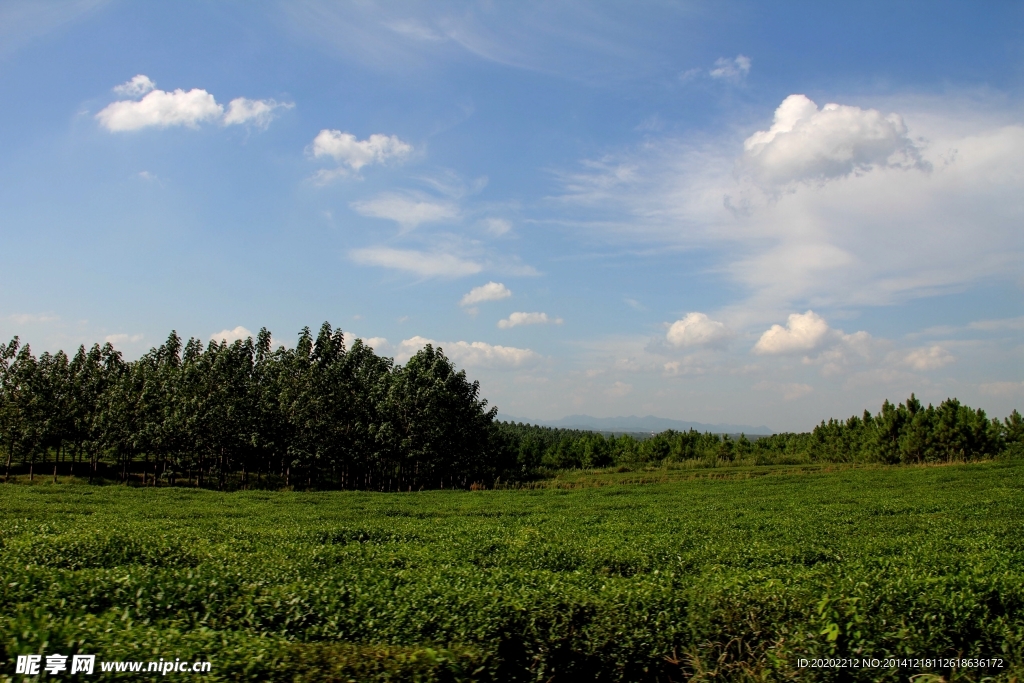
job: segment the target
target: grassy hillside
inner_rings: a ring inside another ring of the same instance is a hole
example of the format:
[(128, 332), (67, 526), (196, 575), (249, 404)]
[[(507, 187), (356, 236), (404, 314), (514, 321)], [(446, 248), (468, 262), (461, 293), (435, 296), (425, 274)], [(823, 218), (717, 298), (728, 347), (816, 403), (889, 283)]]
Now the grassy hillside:
[(566, 490), (287, 493), (241, 492), (38, 484), (0, 486), (0, 680), (13, 676), (15, 655), (83, 652), (105, 660), (209, 659), (213, 670), (203, 680), (558, 680), (904, 680), (916, 673), (952, 674), (933, 666), (839, 670), (799, 668), (800, 660), (821, 657), (1000, 657), (1003, 665), (953, 671), (954, 680), (1012, 680), (1024, 671), (1024, 462), (959, 465), (819, 471), (781, 468), (763, 477), (685, 480), (638, 485), (616, 483)]

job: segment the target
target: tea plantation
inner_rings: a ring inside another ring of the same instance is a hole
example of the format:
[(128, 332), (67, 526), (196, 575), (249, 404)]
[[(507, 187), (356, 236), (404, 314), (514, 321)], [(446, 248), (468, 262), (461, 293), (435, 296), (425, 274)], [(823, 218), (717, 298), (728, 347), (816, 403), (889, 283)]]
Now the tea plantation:
[[(916, 467), (840, 467), (828, 472), (773, 468), (768, 476), (560, 489), (391, 493), (217, 492), (179, 488), (135, 488), (68, 483), (0, 485), (0, 680), (23, 680), (14, 667), (18, 654), (96, 654), (98, 660), (209, 660), (213, 670), (206, 674), (169, 673), (166, 680), (341, 681), (388, 680), (459, 681), (905, 680), (922, 673), (957, 681), (1020, 680), (1024, 672), (1024, 462)], [(876, 667), (810, 668), (817, 659), (878, 659)], [(164, 678), (157, 674), (102, 673), (59, 676), (66, 680)], [(983, 658), (988, 665), (944, 669), (936, 658)]]

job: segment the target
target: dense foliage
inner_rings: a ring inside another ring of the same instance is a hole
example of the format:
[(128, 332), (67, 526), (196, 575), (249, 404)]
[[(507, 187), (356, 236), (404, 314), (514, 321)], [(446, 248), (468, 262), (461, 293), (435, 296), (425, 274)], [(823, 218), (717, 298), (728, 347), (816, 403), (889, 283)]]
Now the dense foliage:
[[(955, 681), (1012, 681), (1024, 676), (1024, 462), (1011, 461), (925, 467), (833, 466), (830, 472), (792, 474), (801, 467), (758, 468), (772, 473), (755, 479), (698, 480), (664, 485), (599, 487), (572, 491), (427, 491), (410, 493), (217, 491), (37, 484), (0, 486), (0, 680), (9, 680), (16, 654), (85, 653), (107, 660), (210, 660), (214, 669), (203, 680), (304, 681), (723, 681), (904, 681), (927, 671)], [(891, 656), (997, 658), (1003, 664), (950, 670), (919, 664), (903, 667), (800, 669), (800, 658), (847, 657), (886, 659)]]
[(925, 407), (913, 395), (902, 404), (884, 403), (877, 416), (865, 411), (862, 417), (824, 421), (808, 433), (786, 433), (749, 439), (745, 436), (668, 430), (644, 439), (629, 434), (605, 436), (595, 432), (547, 428), (523, 424), (501, 424), (499, 430), (523, 470), (542, 469), (592, 468), (694, 462), (710, 465), (733, 464), (793, 464), (811, 462), (849, 462), (899, 464), (977, 460), (1003, 454), (1024, 455), (1024, 420), (1016, 409), (1005, 420), (989, 419), (983, 410), (970, 408), (953, 399)]
[(502, 450), (491, 447), (495, 410), (479, 397), (479, 383), (470, 381), (437, 349), (427, 346), (400, 367), (357, 340), (347, 349), (342, 333), (325, 322), (316, 339), (304, 328), (294, 349), (271, 348), (271, 334), (263, 328), (255, 340), (202, 344), (194, 338), (184, 344), (173, 331), (167, 341), (134, 362), (127, 362), (109, 345), (80, 348), (72, 358), (61, 352), (36, 356), (16, 339), (0, 348), (0, 449), (6, 452), (6, 469), (19, 462), (31, 472), (37, 462), (53, 458), (54, 473), (95, 473), (102, 463), (116, 463), (122, 481), (136, 470), (145, 481), (174, 483), (178, 479), (223, 487), (228, 476), (235, 474), (243, 486), (272, 472), (280, 484), (388, 490), (460, 486), (500, 476)]
[(188, 483), (219, 488), (286, 487), (403, 490), (520, 482), (558, 470), (696, 463), (703, 466), (821, 462), (915, 463), (986, 458), (1005, 452), (1024, 454), (1024, 423), (1016, 410), (1002, 422), (951, 400), (925, 408), (913, 395), (902, 404), (885, 403), (878, 414), (820, 423), (812, 432), (756, 438), (671, 430), (645, 438), (496, 422), (478, 387), (438, 349), (427, 345), (403, 366), (376, 354), (358, 339), (348, 348), (342, 333), (325, 322), (316, 338), (304, 328), (294, 349), (273, 348), (266, 328), (253, 340), (202, 344), (194, 338), (184, 343), (173, 331), (165, 343), (130, 363), (109, 345), (36, 356), (16, 339), (0, 346), (0, 453), (5, 456), (5, 481), (13, 467), (33, 477), (43, 466), (57, 474), (88, 474), (156, 484)]

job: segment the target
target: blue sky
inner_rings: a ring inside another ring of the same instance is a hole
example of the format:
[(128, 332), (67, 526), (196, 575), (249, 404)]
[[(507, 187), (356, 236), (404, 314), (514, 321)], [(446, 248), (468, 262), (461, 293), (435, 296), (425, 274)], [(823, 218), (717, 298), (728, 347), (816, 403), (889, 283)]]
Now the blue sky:
[(0, 336), (19, 335), (39, 352), (107, 340), (134, 358), (175, 330), (185, 336), (231, 339), (266, 325), (283, 344), (326, 320), (402, 361), (428, 340), (441, 345), (505, 414), (544, 420), (579, 412), (605, 416), (637, 414), (803, 430), (829, 416), (846, 416), (910, 394), (935, 403), (950, 395), (1001, 416), (1024, 403), (1024, 10), (1020, 3), (756, 3), (748, 2), (512, 3), (133, 3), (84, 0), (73, 2), (0, 2)]

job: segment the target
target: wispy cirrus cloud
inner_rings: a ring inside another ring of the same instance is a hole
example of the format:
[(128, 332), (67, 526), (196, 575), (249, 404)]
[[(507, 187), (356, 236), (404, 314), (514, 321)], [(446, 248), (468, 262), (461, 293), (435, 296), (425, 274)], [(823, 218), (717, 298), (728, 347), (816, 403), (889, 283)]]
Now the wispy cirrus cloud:
[(401, 232), (408, 232), (425, 223), (451, 222), (459, 219), (461, 212), (459, 206), (450, 202), (435, 200), (422, 195), (386, 192), (369, 199), (352, 202), (351, 207), (363, 216), (391, 220), (398, 224)]
[(358, 264), (376, 266), (408, 272), (424, 277), (456, 278), (479, 273), (484, 267), (479, 263), (447, 253), (394, 248), (380, 246), (355, 249), (349, 252), (350, 258)]
[(744, 55), (740, 54), (733, 58), (720, 58), (716, 60), (714, 67), (710, 70), (708, 75), (714, 79), (737, 81), (743, 79), (749, 74), (752, 64), (752, 60)]
[(637, 36), (652, 36), (651, 26), (669, 21), (679, 21), (680, 30), (698, 31), (696, 27), (682, 21), (685, 10), (671, 5), (650, 8), (640, 14), (630, 8), (609, 6), (598, 12), (590, 6), (573, 3), (526, 2), (514, 7), (491, 3), (472, 3), (456, 7), (445, 3), (410, 5), (342, 3), (309, 0), (282, 5), (287, 26), (306, 40), (368, 67), (388, 71), (420, 71), (459, 60), (478, 60), (559, 77), (607, 85), (611, 81), (633, 80), (653, 73), (652, 51)]

